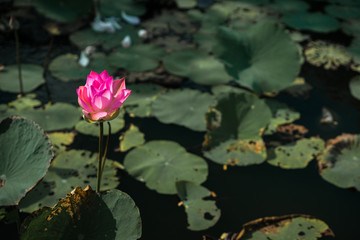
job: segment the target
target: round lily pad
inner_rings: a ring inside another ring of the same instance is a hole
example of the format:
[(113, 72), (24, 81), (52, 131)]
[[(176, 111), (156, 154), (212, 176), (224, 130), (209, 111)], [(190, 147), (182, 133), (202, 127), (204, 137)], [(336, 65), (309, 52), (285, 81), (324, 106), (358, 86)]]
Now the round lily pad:
[(50, 165), (53, 155), (50, 142), (39, 125), (32, 121), (15, 116), (3, 120), (0, 124), (0, 148), (2, 156), (0, 163), (0, 206), (17, 205), (27, 192), (31, 190), (45, 175)]
[(7, 104), (12, 107), (13, 107), (17, 110), (22, 110), (28, 108), (32, 108), (40, 106), (42, 104), (40, 100), (35, 99), (36, 95), (37, 94), (28, 94), (26, 95), (21, 97)]
[(163, 58), (163, 62), (165, 69), (171, 73), (179, 76), (188, 77), (193, 81), (199, 84), (208, 85), (212, 85), (223, 84), (229, 82), (233, 78), (228, 75), (223, 64), (215, 58), (201, 51), (191, 50), (185, 50), (183, 51), (174, 52), (167, 55)]
[(308, 30), (316, 32), (325, 33), (326, 33), (338, 30), (340, 26), (340, 24), (335, 18), (325, 14), (321, 13), (298, 12), (296, 13), (291, 13), (283, 16), (282, 19), (285, 24), (290, 27), (303, 30)]
[(74, 54), (68, 53), (67, 54), (61, 55), (55, 58), (49, 65), (49, 69), (52, 75), (62, 81), (66, 82), (78, 80), (86, 80), (87, 76), (91, 71), (100, 72), (104, 71), (105, 69), (108, 71), (109, 75), (113, 75), (116, 71), (116, 67), (111, 67), (104, 53), (93, 53), (90, 58), (90, 62), (88, 66), (84, 67), (78, 63), (78, 56)]
[(241, 85), (249, 88), (258, 93), (271, 92), (278, 91), (287, 87), (291, 84), (298, 74), (300, 69), (300, 59), (297, 45), (293, 42), (288, 34), (278, 25), (268, 21), (264, 21), (252, 26), (245, 31), (240, 33), (225, 27), (220, 27), (217, 36), (219, 42), (214, 51), (217, 56), (224, 62), (227, 70), (230, 75), (235, 78), (236, 82)]
[(357, 77), (352, 78), (349, 83), (350, 93), (351, 91), (352, 96), (358, 99), (359, 101), (360, 99), (360, 76), (355, 76)]
[[(49, 170), (43, 180), (31, 191), (27, 194), (25, 198), (21, 201), (19, 206), (23, 212), (31, 212), (45, 206), (54, 206), (60, 197), (61, 198), (77, 186), (81, 186), (84, 187), (88, 185), (96, 187), (97, 171), (98, 162), (97, 159), (97, 154), (82, 150), (71, 150), (60, 153), (53, 161)], [(105, 163), (101, 184), (101, 190), (107, 190), (116, 188), (119, 184), (119, 180), (116, 174), (115, 162), (107, 159)]]
[(359, 192), (360, 190), (360, 135), (347, 134), (343, 134), (333, 139), (328, 140), (325, 151), (318, 158), (319, 171), (321, 176), (327, 181), (337, 186), (342, 188), (346, 188), (355, 187)]
[(134, 202), (128, 195), (118, 190), (112, 190), (100, 195), (96, 194), (88, 185), (84, 190), (80, 187), (76, 187), (72, 192), (66, 195), (66, 198), (62, 199), (52, 208), (44, 208), (34, 213), (24, 220), (20, 230), (22, 239), (52, 239), (56, 240), (65, 239), (87, 239), (122, 240), (124, 239), (135, 240), (141, 237), (141, 221), (139, 211)]
[[(43, 68), (40, 66), (32, 64), (21, 64), (22, 83), (24, 92), (31, 92), (37, 88), (41, 85), (45, 83), (43, 76)], [(18, 65), (9, 65), (2, 71), (0, 71), (0, 90), (9, 92), (18, 93), (20, 92), (20, 86), (18, 72)]]
[(206, 180), (208, 172), (208, 168), (205, 160), (193, 154), (186, 152), (186, 150), (176, 142), (166, 141), (151, 141), (130, 151), (126, 156), (124, 162), (124, 166), (128, 173), (140, 181), (145, 182), (146, 186), (151, 189), (163, 194), (175, 194), (177, 191), (175, 185), (177, 181), (188, 181), (200, 184)]
[(51, 133), (48, 133), (47, 135), (50, 139), (52, 143), (53, 149), (56, 155), (57, 155), (60, 153), (65, 151), (67, 146), (71, 144), (73, 141), (76, 134), (74, 133), (76, 132), (55, 132)]
[(299, 0), (290, 0), (292, 1), (286, 0), (276, 0), (274, 3), (268, 4), (265, 6), (277, 11), (278, 12), (284, 14), (296, 12), (305, 11), (310, 7), (309, 4), (303, 1)]
[(124, 133), (120, 136), (119, 141), (120, 139), (120, 151), (124, 152), (134, 147), (140, 146), (141, 145), (145, 143), (145, 141), (144, 134), (140, 131), (138, 127), (132, 124), (131, 124), (129, 129)]
[(182, 202), (182, 206), (184, 206), (187, 215), (188, 223), (189, 224), (188, 229), (195, 231), (204, 230), (209, 228), (216, 224), (220, 217), (221, 213), (220, 209), (218, 209), (214, 200), (204, 199), (212, 196), (210, 191), (204, 187), (194, 183), (190, 182), (181, 181), (176, 183), (177, 192)]
[(197, 6), (197, 1), (195, 0), (175, 0), (177, 5), (180, 9), (184, 9), (193, 8)]
[(359, 18), (360, 14), (360, 6), (353, 6), (337, 5), (333, 4), (325, 7), (325, 11), (329, 14), (335, 17), (342, 19), (348, 19)]
[(267, 162), (272, 165), (280, 167), (286, 169), (294, 169), (305, 168), (311, 160), (323, 151), (325, 147), (325, 144), (323, 140), (318, 138), (311, 138), (309, 139), (302, 139), (298, 140), (294, 143), (289, 144), (282, 146), (277, 147), (274, 149), (269, 150)]
[(184, 89), (182, 90), (175, 90), (169, 91), (161, 95), (153, 102), (152, 107), (152, 112), (154, 116), (164, 123), (172, 123), (184, 126), (196, 131), (206, 131), (205, 114), (208, 109), (214, 102), (214, 97), (207, 93), (201, 93), (200, 91), (188, 89)]

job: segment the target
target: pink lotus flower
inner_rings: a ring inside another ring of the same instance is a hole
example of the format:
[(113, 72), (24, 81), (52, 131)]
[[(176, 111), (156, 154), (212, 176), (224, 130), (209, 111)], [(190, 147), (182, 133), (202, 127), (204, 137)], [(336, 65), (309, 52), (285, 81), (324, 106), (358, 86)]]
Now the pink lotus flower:
[(92, 70), (89, 76), (88, 74), (87, 80), (85, 86), (80, 86), (77, 90), (78, 97), (78, 101), (79, 105), (83, 108), (84, 119), (89, 122), (105, 121), (109, 121), (117, 117), (121, 106), (130, 94), (132, 90), (126, 89), (125, 84), (125, 80), (124, 78), (113, 81), (113, 77), (110, 77), (105, 69), (100, 75)]

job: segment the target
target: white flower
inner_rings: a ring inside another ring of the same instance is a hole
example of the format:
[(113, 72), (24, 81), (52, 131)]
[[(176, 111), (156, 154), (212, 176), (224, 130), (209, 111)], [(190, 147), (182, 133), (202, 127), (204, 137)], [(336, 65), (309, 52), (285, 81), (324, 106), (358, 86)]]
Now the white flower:
[(121, 43), (124, 48), (129, 48), (131, 45), (131, 37), (128, 35), (126, 35), (122, 41)]

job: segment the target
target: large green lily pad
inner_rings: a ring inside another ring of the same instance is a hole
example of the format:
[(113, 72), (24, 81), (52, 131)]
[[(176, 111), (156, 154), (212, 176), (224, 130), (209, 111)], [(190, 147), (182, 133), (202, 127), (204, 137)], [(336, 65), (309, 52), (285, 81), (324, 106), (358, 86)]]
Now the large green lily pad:
[(216, 224), (220, 217), (221, 213), (220, 209), (218, 209), (214, 200), (206, 200), (204, 199), (213, 195), (209, 190), (204, 187), (194, 183), (190, 182), (181, 181), (176, 183), (177, 192), (182, 202), (182, 206), (184, 206), (187, 215), (188, 223), (189, 224), (188, 229), (195, 231), (204, 230), (211, 227)]
[(186, 50), (182, 51), (174, 52), (167, 55), (163, 58), (163, 63), (166, 70), (171, 73), (179, 76), (188, 77), (193, 81), (199, 84), (208, 85), (212, 85), (223, 84), (228, 82), (233, 79), (228, 75), (223, 64), (218, 60), (214, 57), (202, 51), (196, 50)]
[(355, 76), (357, 77), (352, 78), (349, 83), (350, 93), (351, 91), (352, 96), (358, 99), (359, 101), (360, 99), (360, 76)]
[(272, 165), (280, 167), (286, 169), (294, 169), (305, 168), (312, 159), (321, 153), (325, 149), (325, 144), (323, 140), (319, 138), (313, 138), (306, 139), (302, 139), (298, 140), (294, 143), (288, 144), (283, 146), (279, 146), (273, 149), (270, 149), (269, 152), (267, 162)]
[(288, 26), (296, 29), (313, 31), (315, 32), (326, 33), (338, 30), (340, 26), (340, 24), (335, 18), (325, 14), (321, 13), (298, 12), (296, 13), (291, 13), (283, 16), (282, 19), (284, 23)]
[(146, 186), (151, 189), (163, 194), (173, 194), (177, 193), (176, 187), (175, 185), (177, 181), (188, 181), (200, 184), (206, 180), (208, 172), (208, 168), (205, 160), (193, 154), (186, 152), (186, 150), (176, 142), (166, 141), (151, 141), (130, 151), (125, 157), (124, 164), (125, 169), (134, 177), (138, 180), (145, 182)]
[(140, 131), (138, 127), (132, 124), (131, 124), (128, 130), (121, 135), (119, 139), (120, 141), (120, 146), (119, 150), (123, 152), (127, 151), (132, 148), (135, 147), (139, 146), (145, 143), (145, 141), (144, 134)]
[(311, 216), (307, 215), (295, 214), (276, 217), (267, 217), (254, 220), (243, 225), (243, 229), (238, 235), (237, 233), (236, 239), (241, 240), (265, 240), (269, 239), (276, 240), (286, 240), (293, 239), (312, 240), (323, 239), (323, 237), (334, 237), (335, 235), (326, 223)]
[(79, 0), (75, 1), (71, 0), (51, 1), (45, 0), (32, 0), (32, 4), (38, 12), (49, 18), (59, 22), (72, 22), (77, 20), (90, 14), (92, 6), (92, 2), (87, 0)]
[(296, 45), (291, 39), (289, 35), (278, 25), (274, 23), (266, 21), (254, 25), (244, 32), (240, 33), (225, 27), (220, 27), (217, 37), (219, 42), (214, 51), (217, 56), (224, 62), (227, 70), (230, 75), (235, 78), (236, 82), (241, 85), (249, 88), (258, 93), (271, 92), (278, 91), (291, 85), (298, 74), (300, 69), (300, 59), (298, 49)]
[(131, 116), (143, 117), (147, 117), (151, 115), (151, 105), (160, 94), (165, 91), (165, 88), (159, 85), (147, 83), (141, 83), (139, 84), (133, 84), (127, 85), (127, 88), (132, 90), (132, 94), (128, 97), (123, 106), (125, 107), (126, 112), (129, 112)]
[(346, 188), (355, 187), (359, 192), (360, 190), (360, 135), (347, 134), (343, 134), (333, 139), (328, 140), (325, 151), (318, 158), (318, 162), (320, 174), (325, 180), (337, 186), (342, 188)]
[(188, 89), (181, 90), (175, 90), (169, 91), (161, 95), (153, 102), (152, 107), (152, 112), (154, 116), (158, 118), (160, 122), (167, 123), (172, 123), (184, 126), (196, 131), (205, 131), (206, 129), (205, 114), (210, 106), (214, 104), (214, 97), (207, 93), (201, 93), (200, 91)]
[[(45, 83), (43, 76), (43, 68), (40, 66), (32, 64), (22, 64), (21, 67), (22, 78), (23, 90), (25, 92), (31, 92), (37, 88), (41, 85)], [(9, 65), (2, 71), (0, 71), (0, 90), (9, 92), (18, 93), (20, 92), (20, 86), (18, 72), (18, 65)]]
[(3, 120), (0, 124), (0, 148), (2, 157), (0, 163), (0, 206), (17, 205), (22, 197), (37, 184), (45, 175), (50, 165), (53, 155), (50, 142), (39, 125), (30, 120), (25, 119), (15, 116)]
[(106, 58), (105, 54), (101, 53), (93, 53), (90, 58), (90, 62), (88, 66), (84, 67), (78, 63), (78, 55), (67, 53), (68, 54), (61, 55), (57, 57), (50, 63), (49, 68), (52, 75), (62, 81), (66, 82), (78, 80), (86, 80), (87, 76), (91, 71), (100, 72), (104, 71), (106, 69), (109, 75), (113, 75), (116, 71), (116, 67), (112, 67), (109, 63), (108, 59)]
[[(31, 191), (27, 194), (25, 198), (21, 201), (19, 206), (23, 212), (31, 212), (45, 206), (54, 206), (59, 198), (64, 196), (76, 186), (80, 186), (84, 187), (88, 185), (96, 187), (96, 178), (98, 161), (97, 160), (97, 154), (82, 150), (71, 150), (60, 153), (53, 161), (49, 170), (43, 180)], [(116, 162), (107, 159), (105, 165), (101, 183), (101, 190), (107, 190), (116, 188), (119, 184), (119, 180), (116, 176)]]
[(96, 194), (88, 185), (84, 190), (77, 186), (72, 192), (66, 195), (66, 198), (62, 199), (52, 208), (43, 208), (25, 219), (21, 227), (21, 240), (44, 239), (79, 239), (130, 240), (135, 240), (141, 237), (141, 220), (139, 211), (134, 202), (127, 194), (118, 190), (112, 190), (100, 195)]

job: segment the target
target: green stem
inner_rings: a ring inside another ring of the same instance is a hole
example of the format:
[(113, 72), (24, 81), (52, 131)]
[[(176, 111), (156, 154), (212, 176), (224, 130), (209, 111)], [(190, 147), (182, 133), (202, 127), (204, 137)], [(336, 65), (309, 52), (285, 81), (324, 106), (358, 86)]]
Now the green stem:
[(97, 181), (96, 192), (98, 193), (100, 192), (101, 176), (102, 158), (102, 154), (103, 136), (103, 122), (100, 122), (99, 142), (99, 146), (98, 161), (97, 177)]
[(102, 177), (103, 172), (105, 164), (107, 154), (110, 140), (111, 130), (111, 126), (110, 122), (106, 122), (108, 123), (108, 127), (109, 129), (106, 143), (105, 150), (103, 155), (101, 168), (100, 177)]
[(94, 4), (95, 16), (100, 16), (100, 0), (94, 0)]
[(54, 36), (52, 36), (50, 42), (44, 64), (43, 78), (45, 79), (45, 86), (48, 98), (48, 102), (51, 103), (51, 98), (50, 91), (49, 89), (47, 80), (46, 75), (48, 69), (51, 53), (53, 48), (54, 40)]
[(16, 45), (16, 59), (18, 67), (18, 76), (19, 78), (20, 92), (22, 96), (24, 94), (23, 89), (22, 75), (21, 70), (20, 52), (19, 39), (18, 33), (17, 29), (14, 29), (14, 33)]

